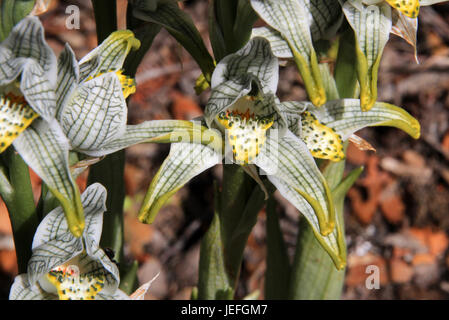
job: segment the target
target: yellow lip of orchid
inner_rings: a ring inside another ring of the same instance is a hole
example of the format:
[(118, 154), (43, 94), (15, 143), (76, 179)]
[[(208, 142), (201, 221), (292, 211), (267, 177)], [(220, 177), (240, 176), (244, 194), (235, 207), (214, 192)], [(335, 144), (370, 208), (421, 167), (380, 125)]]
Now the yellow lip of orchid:
[(70, 265), (66, 266), (59, 266), (53, 269), (47, 274), (47, 278), (51, 284), (52, 284), (56, 287), (58, 296), (60, 300), (94, 300), (97, 294), (104, 288), (105, 276), (102, 274), (95, 275), (89, 274), (82, 274), (78, 266), (76, 265)]
[(405, 15), (411, 18), (415, 18), (418, 16), (419, 12), (420, 4), (419, 0), (385, 0), (394, 8), (395, 8)]
[(343, 143), (341, 135), (337, 134), (333, 129), (322, 124), (318, 121), (314, 115), (307, 111), (301, 115), (302, 138), (309, 149), (313, 157), (335, 161), (343, 160), (345, 157), (343, 149)]
[(0, 96), (0, 153), (7, 149), (18, 136), (39, 116), (27, 103), (23, 96), (17, 96), (11, 92), (3, 96)]
[(86, 79), (85, 81), (88, 81), (100, 76), (106, 73), (111, 72), (115, 72), (120, 82), (122, 87), (122, 91), (125, 99), (136, 91), (136, 87), (135, 80), (132, 78), (123, 74), (123, 70), (111, 70), (104, 72), (100, 72), (97, 74)]
[(227, 133), (227, 137), (232, 149), (234, 161), (239, 164), (246, 165), (252, 162), (259, 154), (266, 139), (266, 132), (273, 124), (275, 120), (271, 117), (260, 117), (250, 112), (249, 108), (244, 112), (237, 110), (228, 110), (225, 112), (221, 112), (217, 117), (218, 122), (225, 127)]

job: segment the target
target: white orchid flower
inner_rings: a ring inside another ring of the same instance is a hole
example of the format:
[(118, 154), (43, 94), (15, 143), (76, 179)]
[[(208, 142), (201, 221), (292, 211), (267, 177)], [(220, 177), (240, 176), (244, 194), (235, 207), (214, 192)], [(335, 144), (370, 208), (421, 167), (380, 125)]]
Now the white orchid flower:
[(326, 181), (314, 161), (314, 157), (338, 161), (344, 158), (342, 141), (348, 138), (356, 131), (366, 126), (385, 125), (399, 127), (417, 139), (420, 130), (418, 122), (402, 109), (388, 104), (377, 103), (372, 110), (364, 112), (360, 111), (360, 101), (356, 99), (341, 99), (329, 101), (320, 107), (315, 107), (309, 102), (280, 102), (275, 95), (278, 79), (278, 61), (271, 51), (269, 42), (263, 38), (255, 37), (242, 49), (219, 62), (212, 76), (211, 95), (205, 111), (205, 121), (210, 130), (219, 131), (225, 146), (224, 151), (204, 144), (183, 142), (172, 144), (171, 151), (151, 183), (139, 216), (142, 221), (151, 223), (164, 202), (188, 181), (195, 176), (220, 162), (222, 157), (227, 161), (239, 164), (257, 181), (261, 183), (256, 167), (262, 169), (270, 180), (284, 196), (302, 212), (311, 224), (317, 238), (333, 259), (338, 268), (342, 268), (345, 263), (343, 235), (336, 219), (331, 194)]
[(270, 41), (274, 54), (280, 58), (294, 59), (304, 81), (307, 92), (311, 101), (317, 106), (324, 104), (326, 99), (321, 98), (324, 94), (322, 79), (319, 74), (316, 55), (314, 50), (313, 43), (321, 39), (331, 39), (336, 33), (341, 24), (344, 15), (354, 31), (356, 39), (357, 75), (360, 86), (361, 109), (365, 111), (373, 107), (377, 99), (377, 75), (383, 50), (389, 38), (389, 34), (393, 33), (403, 38), (415, 48), (415, 58), (418, 62), (416, 51), (416, 37), (418, 22), (419, 7), (445, 2), (441, 0), (314, 0), (251, 0), (252, 7), (269, 26), (253, 29), (252, 37), (261, 36), (266, 38)]
[(89, 186), (82, 195), (81, 199), (85, 214), (86, 227), (81, 237), (75, 237), (70, 231), (61, 206), (53, 210), (42, 220), (37, 229), (32, 244), (32, 256), (29, 261), (27, 273), (17, 276), (10, 292), (10, 299), (58, 299), (65, 300), (72, 299), (76, 300), (81, 299), (87, 300), (120, 298), (126, 295), (118, 289), (119, 281), (119, 272), (117, 267), (99, 246), (102, 228), (103, 214), (106, 210), (105, 204), (106, 198), (106, 189), (101, 185), (97, 183)]
[[(169, 133), (176, 130), (193, 131), (193, 123), (188, 121), (165, 120), (157, 121), (148, 121), (138, 125), (127, 125), (127, 111), (126, 98), (135, 91), (134, 80), (124, 75), (122, 70), (125, 59), (131, 49), (137, 49), (140, 44), (131, 31), (118, 31), (113, 33), (100, 45), (78, 62), (71, 48), (67, 44), (57, 61), (53, 53), (44, 40), (44, 30), (37, 17), (23, 19), (13, 30), (10, 36), (0, 45), (0, 89), (2, 105), (0, 115), (6, 125), (0, 128), (0, 146), (13, 142), (14, 148), (31, 168), (38, 174), (60, 202), (65, 212), (70, 229), (74, 235), (80, 236), (85, 225), (79, 192), (69, 168), (69, 152), (75, 152), (89, 156), (100, 157), (140, 142), (162, 142), (169, 138)], [(20, 83), (16, 78), (21, 75)]]

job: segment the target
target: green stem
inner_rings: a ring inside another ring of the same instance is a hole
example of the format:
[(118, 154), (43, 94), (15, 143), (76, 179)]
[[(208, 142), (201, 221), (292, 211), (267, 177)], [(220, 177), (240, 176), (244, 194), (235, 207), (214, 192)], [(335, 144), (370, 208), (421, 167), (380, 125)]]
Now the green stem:
[(280, 226), (278, 214), (276, 210), (276, 200), (271, 196), (267, 203), (266, 214), (266, 223), (267, 239), (266, 241), (267, 249), (265, 279), (265, 299), (271, 300), (276, 299), (287, 299), (290, 280), (291, 268), (286, 247)]
[[(0, 192), (8, 210), (12, 227), (18, 265), (19, 273), (26, 273), (27, 265), (32, 253), (31, 249), (33, 238), (39, 222), (36, 214), (33, 194), (28, 167), (19, 155), (15, 153), (13, 149), (9, 148), (3, 156), (9, 169), (1, 168), (1, 177), (0, 181), (1, 185)], [(9, 183), (7, 176), (5, 175), (9, 175)]]
[[(102, 184), (107, 190), (107, 198), (106, 203), (107, 211), (104, 216), (101, 242), (101, 246), (110, 248), (115, 251), (117, 261), (121, 261), (123, 254), (123, 240), (124, 236), (123, 225), (123, 207), (125, 194), (124, 183), (124, 175), (125, 151), (119, 151), (110, 155), (98, 163), (91, 166), (88, 178), (88, 185), (97, 182)], [(104, 40), (113, 32), (117, 30), (117, 21), (116, 2), (108, 0), (92, 0), (96, 24), (98, 43), (100, 43)]]
[(201, 241), (198, 299), (216, 299), (233, 298), (238, 280), (245, 246), (249, 235), (257, 220), (257, 215), (264, 203), (264, 194), (260, 187), (246, 174), (240, 166), (234, 165), (224, 165), (222, 191), (215, 193), (216, 201), (215, 214), (210, 228)]

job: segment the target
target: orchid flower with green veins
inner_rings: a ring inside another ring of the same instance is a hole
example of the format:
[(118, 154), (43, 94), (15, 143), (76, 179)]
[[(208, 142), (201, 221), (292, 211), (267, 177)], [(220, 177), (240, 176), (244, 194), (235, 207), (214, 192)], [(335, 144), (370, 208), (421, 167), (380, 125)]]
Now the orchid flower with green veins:
[[(56, 94), (54, 89), (57, 77), (57, 61), (52, 49), (45, 43), (43, 26), (37, 17), (27, 17), (21, 21), (14, 27), (9, 35), (0, 45), (0, 100), (2, 104), (0, 111), (1, 124), (0, 129), (0, 151), (4, 150), (12, 143), (15, 149), (25, 161), (42, 179), (62, 205), (75, 235), (81, 233), (84, 226), (82, 208), (78, 189), (71, 176), (68, 164), (68, 142), (54, 117), (56, 110)], [(28, 142), (27, 136), (35, 137), (34, 141)]]
[(27, 273), (18, 275), (12, 285), (9, 298), (13, 300), (30, 300), (51, 299), (70, 300), (119, 299), (126, 299), (127, 295), (118, 289), (119, 281), (119, 272), (115, 263), (111, 261), (99, 245), (102, 230), (103, 214), (106, 210), (105, 204), (106, 198), (106, 189), (101, 185), (97, 183), (89, 186), (82, 195), (82, 204), (84, 208), (86, 223), (86, 227), (81, 237), (75, 237), (70, 231), (61, 206), (53, 210), (42, 220), (37, 229), (32, 244), (32, 256), (28, 264)]
[(1, 123), (0, 130), (0, 152), (3, 152), (39, 115), (51, 123), (56, 106), (56, 101), (53, 89), (56, 77), (56, 58), (44, 38), (44, 32), (39, 20), (33, 16), (24, 19), (13, 28), (9, 35), (0, 45), (0, 118)]
[[(13, 141), (14, 147), (24, 160), (43, 180), (64, 208), (70, 230), (77, 236), (81, 236), (84, 226), (84, 218), (78, 189), (69, 168), (69, 151), (76, 152), (90, 156), (100, 157), (137, 143), (148, 141), (157, 142), (158, 137), (166, 135), (176, 129), (193, 130), (193, 123), (186, 121), (148, 121), (138, 125), (126, 126), (127, 112), (126, 97), (135, 91), (134, 81), (122, 74), (123, 63), (130, 50), (138, 48), (139, 42), (130, 31), (118, 31), (113, 33), (98, 47), (91, 52), (78, 63), (70, 46), (66, 45), (57, 62), (49, 48), (44, 52), (55, 59), (44, 60), (55, 61), (54, 72), (55, 85), (46, 88), (45, 93), (52, 98), (44, 100), (50, 108), (48, 120), (43, 117), (36, 120)], [(25, 50), (29, 46), (34, 46), (34, 39), (42, 39), (43, 29), (38, 18), (22, 20), (13, 33), (21, 36), (24, 50), (31, 54), (39, 49)], [(33, 77), (36, 83), (44, 82), (46, 78)], [(34, 84), (33, 90), (39, 88)], [(29, 29), (30, 24), (35, 27)], [(39, 46), (47, 49), (43, 44)]]
[(343, 11), (349, 23), (354, 30), (356, 41), (356, 47), (355, 51), (357, 59), (356, 63), (357, 75), (360, 86), (360, 97), (362, 110), (369, 110), (377, 100), (377, 81), (379, 68), (383, 50), (389, 38), (389, 35), (392, 29), (392, 10), (390, 6), (384, 2), (374, 5), (367, 6), (357, 0), (349, 0), (344, 3), (343, 7)]
[(326, 100), (325, 92), (318, 66), (318, 62), (317, 55), (313, 46), (313, 42), (322, 39), (329, 39), (333, 37), (340, 26), (343, 16), (338, 1), (332, 0), (251, 0), (251, 5), (256, 12), (268, 25), (268, 27), (253, 28), (252, 37), (261, 36), (266, 38), (270, 41), (274, 54), (280, 58), (293, 58), (303, 79), (310, 100), (317, 106), (324, 104)]
[[(322, 238), (332, 232), (335, 225), (335, 214), (330, 192), (325, 179), (318, 168), (304, 141), (290, 131), (298, 129), (300, 119), (299, 115), (291, 113), (282, 106), (275, 95), (278, 79), (278, 61), (271, 51), (269, 42), (262, 38), (254, 38), (244, 47), (235, 53), (227, 56), (219, 62), (212, 76), (211, 86), (212, 90), (205, 112), (205, 122), (210, 129), (219, 129), (226, 147), (224, 155), (209, 146), (201, 144), (190, 144), (190, 153), (194, 154), (195, 161), (181, 161), (184, 159), (191, 160), (191, 156), (186, 151), (188, 143), (173, 143), (169, 155), (152, 181), (139, 216), (141, 221), (152, 222), (163, 203), (190, 179), (219, 162), (223, 155), (227, 161), (239, 164), (257, 181), (261, 183), (254, 166), (274, 175), (267, 176), (288, 185), (300, 197), (312, 206), (313, 217), (307, 217), (318, 222), (314, 226)], [(278, 164), (274, 169), (271, 164)]]
[(418, 20), (419, 8), (422, 6), (428, 6), (439, 3), (446, 2), (448, 0), (407, 0), (403, 1), (399, 0), (358, 0), (354, 3), (361, 3), (368, 6), (385, 3), (389, 4), (393, 8), (391, 14), (392, 27), (391, 32), (407, 41), (414, 49), (415, 60), (418, 64), (417, 49), (417, 38)]
[[(218, 128), (225, 143), (224, 154), (225, 160), (242, 165), (246, 172), (261, 183), (256, 166), (266, 172), (268, 178), (286, 199), (290, 201), (307, 219), (313, 228), (316, 237), (332, 258), (337, 268), (343, 268), (345, 264), (345, 249), (342, 228), (336, 220), (331, 196), (327, 183), (314, 161), (314, 157), (337, 161), (344, 159), (343, 142), (356, 131), (367, 126), (391, 126), (399, 128), (416, 138), (419, 136), (419, 123), (401, 108), (383, 103), (378, 103), (369, 111), (361, 112), (359, 99), (341, 99), (329, 101), (320, 107), (316, 107), (310, 102), (280, 102), (275, 95), (278, 78), (278, 63), (270, 48), (270, 44), (266, 39), (255, 37), (243, 48), (234, 54), (229, 55), (219, 62), (212, 76), (211, 95), (205, 111), (205, 121), (210, 129)], [(164, 202), (189, 180), (219, 162), (220, 156), (217, 150), (201, 144), (173, 143), (170, 153), (153, 179), (144, 201), (139, 217), (141, 221), (151, 223)], [(205, 150), (208, 157), (203, 157)], [(192, 157), (198, 161), (191, 161)]]
[(356, 40), (357, 75), (360, 86), (360, 95), (362, 110), (368, 110), (373, 106), (377, 99), (377, 79), (378, 71), (383, 50), (389, 38), (389, 34), (393, 33), (401, 37), (411, 44), (415, 50), (415, 58), (418, 62), (416, 48), (416, 36), (418, 24), (417, 18), (420, 5), (424, 6), (433, 4), (444, 1), (393, 0), (349, 0), (345, 1), (341, 1), (344, 13), (355, 34)]

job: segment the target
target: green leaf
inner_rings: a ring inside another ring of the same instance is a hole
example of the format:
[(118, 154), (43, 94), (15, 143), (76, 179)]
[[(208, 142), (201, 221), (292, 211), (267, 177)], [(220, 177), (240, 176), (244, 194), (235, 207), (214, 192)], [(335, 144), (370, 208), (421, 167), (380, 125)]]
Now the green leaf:
[(216, 60), (219, 61), (226, 55), (235, 52), (245, 45), (250, 37), (252, 26), (258, 17), (254, 12), (248, 0), (215, 0), (210, 3), (209, 25), (210, 37)]
[(265, 298), (269, 300), (278, 299), (288, 299), (288, 289), (290, 282), (290, 278), (291, 268), (285, 242), (284, 241), (282, 232), (280, 228), (278, 213), (276, 211), (276, 202), (272, 197), (268, 202), (266, 210), (267, 249), (265, 279)]
[(34, 234), (39, 222), (35, 207), (32, 187), (28, 167), (19, 154), (17, 154), (13, 148), (8, 148), (5, 153), (1, 155), (2, 161), (6, 163), (5, 167), (1, 166), (0, 194), (7, 207), (12, 229), (19, 273), (26, 272), (28, 261), (31, 256), (31, 246)]
[(209, 147), (199, 144), (181, 142), (179, 143), (173, 143), (169, 154), (153, 179), (145, 197), (139, 213), (139, 221), (146, 223), (152, 223), (154, 220), (159, 210), (167, 200), (192, 178), (211, 167), (217, 164), (221, 161), (221, 154)]
[[(204, 300), (210, 300), (217, 299), (218, 290), (231, 289), (228, 280), (224, 262), (222, 237), (220, 227), (220, 215), (215, 211), (211, 224), (208, 229), (208, 230), (201, 240), (199, 268), (198, 293), (197, 299)], [(219, 196), (215, 196), (215, 205), (216, 211), (218, 208)], [(218, 188), (215, 189), (215, 194), (218, 195)]]
[(329, 66), (327, 63), (318, 64), (323, 81), (323, 85), (325, 89), (327, 100), (334, 100), (339, 99), (339, 95), (337, 87), (336, 82), (330, 71)]
[(377, 85), (378, 71), (383, 50), (388, 40), (392, 27), (391, 7), (387, 3), (365, 6), (361, 2), (353, 1), (347, 1), (343, 6), (344, 13), (349, 23), (355, 32), (356, 44), (357, 70), (357, 74), (360, 86), (360, 97), (362, 110), (366, 111), (372, 108), (377, 99)]
[(345, 269), (336, 270), (335, 266), (328, 254), (316, 238), (312, 228), (306, 220), (302, 219), (299, 224), (299, 229), (297, 245), (292, 271), (289, 289), (289, 298), (296, 300), (319, 300), (340, 299), (340, 297), (344, 281)]
[(157, 24), (163, 27), (190, 53), (200, 67), (207, 81), (209, 81), (214, 68), (214, 60), (210, 55), (204, 43), (200, 34), (189, 15), (179, 8), (177, 2), (173, 0), (161, 0), (157, 1), (157, 7), (154, 11), (154, 4), (150, 7), (147, 5), (148, 1), (155, 2), (150, 0), (141, 0), (139, 1), (134, 1), (134, 15), (139, 19)]
[(317, 108), (309, 104), (308, 110), (322, 123), (327, 126), (332, 128), (341, 135), (344, 141), (355, 132), (367, 126), (388, 126), (395, 127), (402, 130), (415, 139), (418, 139), (420, 135), (420, 126), (419, 122), (402, 108), (386, 103), (376, 102), (372, 108), (368, 111), (361, 111), (360, 104), (360, 100), (356, 99), (342, 99), (327, 102), (325, 106), (321, 108)]
[(28, 15), (32, 10), (35, 4), (35, 0), (0, 0), (0, 22), (1, 20), (0, 29), (0, 41), (3, 41), (8, 35), (15, 25)]
[(337, 59), (335, 65), (334, 76), (340, 98), (355, 98), (359, 95), (356, 93), (357, 83), (357, 79), (356, 66), (353, 64), (356, 59), (355, 43), (354, 32), (348, 28), (348, 30), (344, 31), (338, 40), (339, 41)]
[(58, 127), (48, 127), (44, 120), (38, 119), (13, 142), (14, 147), (24, 160), (38, 175), (45, 183), (53, 194), (60, 202), (64, 210), (70, 230), (76, 236), (81, 236), (84, 228), (84, 216), (79, 193), (78, 188), (72, 178), (68, 164), (69, 145), (61, 131)]
[(271, 27), (278, 31), (287, 42), (289, 46), (300, 73), (304, 81), (306, 89), (310, 99), (315, 105), (319, 106), (325, 103), (326, 99), (321, 77), (319, 72), (317, 56), (312, 43), (312, 37), (309, 24), (309, 13), (304, 3), (294, 0), (279, 1), (275, 0), (250, 0), (254, 9), (265, 22)]

